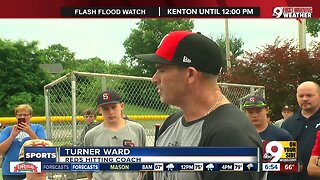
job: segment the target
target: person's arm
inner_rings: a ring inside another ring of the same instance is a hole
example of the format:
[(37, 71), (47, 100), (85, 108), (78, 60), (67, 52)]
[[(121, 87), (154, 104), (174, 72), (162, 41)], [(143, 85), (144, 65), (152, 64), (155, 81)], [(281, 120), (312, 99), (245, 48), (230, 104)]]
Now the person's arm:
[[(2, 132), (1, 137), (2, 138), (6, 138), (2, 136), (5, 136), (10, 133), (10, 135), (1, 143), (0, 144), (0, 154), (5, 154), (7, 152), (11, 145), (15, 137), (19, 134), (19, 129), (18, 131), (17, 125), (15, 125), (10, 129), (11, 128), (7, 128)], [(10, 131), (11, 129), (11, 133)]]
[(311, 158), (310, 156), (309, 162), (307, 167), (307, 171), (310, 176), (320, 176), (320, 166), (319, 162), (320, 154), (320, 131), (317, 131), (316, 136), (316, 138), (314, 146), (311, 153)]
[(44, 126), (40, 125), (42, 124), (37, 124), (37, 130), (35, 132), (39, 139), (47, 139), (47, 136)]
[(320, 156), (311, 156), (309, 162), (307, 169), (309, 175), (312, 176), (320, 176), (320, 166), (319, 162), (320, 164), (319, 160)]

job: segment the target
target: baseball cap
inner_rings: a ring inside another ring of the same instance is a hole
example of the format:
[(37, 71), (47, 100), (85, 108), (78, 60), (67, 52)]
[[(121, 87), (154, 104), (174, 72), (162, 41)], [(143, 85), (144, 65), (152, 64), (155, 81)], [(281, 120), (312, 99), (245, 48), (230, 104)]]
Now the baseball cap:
[(263, 97), (259, 96), (252, 95), (254, 96), (248, 96), (245, 100), (243, 106), (244, 109), (253, 108), (258, 108), (267, 107), (267, 103), (265, 99)]
[(121, 98), (115, 91), (109, 90), (107, 90), (102, 92), (98, 95), (97, 100), (97, 106), (99, 106), (107, 104), (114, 104), (119, 103), (121, 102)]
[(285, 105), (284, 107), (283, 105), (281, 112), (285, 111), (286, 110), (292, 112), (293, 112), (293, 108), (291, 106), (287, 105)]
[(20, 161), (24, 161), (24, 147), (46, 147), (53, 146), (52, 142), (48, 141), (49, 140), (37, 139), (31, 139), (33, 140), (28, 140), (25, 142), (24, 143), (21, 148), (20, 151), (19, 155), (19, 159)]
[(158, 47), (157, 51), (153, 54), (146, 54), (136, 55), (137, 58), (148, 61), (160, 64), (170, 64), (184, 66), (189, 67), (193, 67), (199, 71), (217, 75), (220, 71), (224, 63), (223, 57), (222, 57), (220, 49), (216, 43), (207, 37), (200, 33), (196, 33), (187, 31), (173, 31), (168, 34), (163, 38)]

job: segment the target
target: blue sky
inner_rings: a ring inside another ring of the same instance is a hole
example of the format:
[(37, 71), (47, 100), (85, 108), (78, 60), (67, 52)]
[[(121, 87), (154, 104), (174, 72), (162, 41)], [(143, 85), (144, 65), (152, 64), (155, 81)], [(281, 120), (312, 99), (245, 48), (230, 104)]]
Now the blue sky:
[[(0, 19), (0, 38), (14, 40), (22, 39), (27, 41), (38, 40), (40, 43), (40, 48), (44, 48), (50, 45), (59, 43), (69, 48), (71, 51), (76, 53), (76, 58), (84, 58), (99, 57), (105, 60), (112, 60), (116, 62), (120, 60), (124, 55), (125, 51), (123, 47), (123, 42), (130, 34), (131, 30), (137, 27), (136, 24), (140, 19)], [(243, 47), (245, 51), (257, 51), (257, 47), (272, 43), (278, 36), (285, 39), (297, 39), (298, 35), (298, 21), (294, 19), (229, 19), (229, 32), (236, 37), (241, 37), (245, 43)], [(224, 33), (224, 19), (196, 19), (194, 22), (195, 26), (194, 31), (198, 31), (207, 36), (218, 36)], [(307, 34), (307, 44), (312, 40), (320, 41), (320, 38), (312, 38)]]

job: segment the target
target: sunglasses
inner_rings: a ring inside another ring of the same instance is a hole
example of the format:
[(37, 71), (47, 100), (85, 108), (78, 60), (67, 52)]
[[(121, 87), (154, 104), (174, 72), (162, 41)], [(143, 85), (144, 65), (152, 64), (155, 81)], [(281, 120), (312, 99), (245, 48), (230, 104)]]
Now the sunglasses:
[(95, 116), (93, 115), (84, 115), (85, 118), (93, 118)]

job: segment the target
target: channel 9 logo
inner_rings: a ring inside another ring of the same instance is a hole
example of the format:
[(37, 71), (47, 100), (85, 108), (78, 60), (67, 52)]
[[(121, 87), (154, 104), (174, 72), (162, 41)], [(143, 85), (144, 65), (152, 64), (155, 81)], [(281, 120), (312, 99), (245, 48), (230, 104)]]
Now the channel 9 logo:
[(273, 17), (278, 18), (280, 18), (283, 12), (283, 8), (281, 7), (275, 7), (273, 10)]
[(311, 7), (275, 7), (274, 9), (273, 7), (272, 17), (279, 18), (312, 18), (313, 8)]
[(297, 142), (295, 141), (263, 141), (263, 162), (292, 162), (297, 161)]

